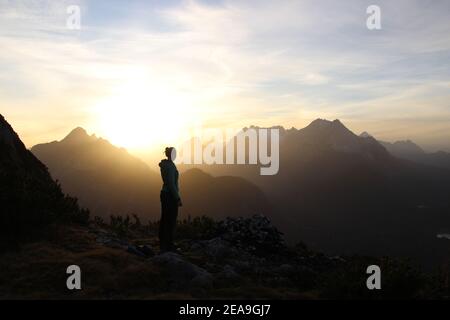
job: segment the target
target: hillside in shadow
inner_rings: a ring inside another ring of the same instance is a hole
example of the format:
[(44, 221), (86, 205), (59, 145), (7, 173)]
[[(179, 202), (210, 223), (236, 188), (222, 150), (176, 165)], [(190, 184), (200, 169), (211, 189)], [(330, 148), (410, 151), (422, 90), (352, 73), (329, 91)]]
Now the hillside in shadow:
[[(35, 156), (47, 165), (52, 176), (60, 182), (64, 191), (79, 198), (81, 204), (89, 208), (93, 214), (106, 219), (111, 215), (130, 215), (135, 214), (144, 220), (159, 220), (160, 212), (159, 193), (161, 189), (162, 181), (159, 173), (150, 169), (148, 165), (139, 159), (129, 154), (125, 149), (116, 147), (107, 141), (94, 135), (88, 135), (83, 128), (76, 128), (70, 134), (60, 141), (36, 145), (31, 150)], [(266, 197), (258, 187), (240, 177), (213, 177), (197, 169), (193, 169), (183, 173), (180, 177), (181, 193), (184, 205), (180, 212), (181, 216), (208, 214), (216, 218), (222, 218), (229, 215), (233, 216), (257, 214), (270, 214), (271, 210)]]
[(0, 114), (0, 238), (0, 251), (9, 250), (17, 247), (20, 243), (33, 240), (47, 232), (52, 225), (59, 222), (70, 223), (87, 223), (89, 216), (89, 212), (79, 207), (76, 199), (65, 195), (58, 184), (53, 181), (45, 166), (27, 149), (12, 128)]

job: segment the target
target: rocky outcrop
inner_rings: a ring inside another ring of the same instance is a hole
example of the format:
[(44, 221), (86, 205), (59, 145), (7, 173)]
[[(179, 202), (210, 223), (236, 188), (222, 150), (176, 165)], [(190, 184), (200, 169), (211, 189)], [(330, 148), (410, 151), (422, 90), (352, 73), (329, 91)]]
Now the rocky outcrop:
[(167, 273), (172, 282), (172, 286), (176, 288), (184, 288), (188, 287), (195, 288), (211, 288), (213, 284), (213, 277), (208, 271), (186, 260), (179, 254), (171, 252), (167, 252), (156, 256), (152, 260), (157, 264), (161, 265), (165, 273)]
[(266, 255), (286, 247), (282, 234), (277, 228), (272, 225), (270, 219), (262, 215), (255, 215), (249, 218), (241, 218), (243, 217), (233, 218), (229, 217), (219, 223), (218, 233), (220, 238), (230, 243), (237, 248), (253, 253)]

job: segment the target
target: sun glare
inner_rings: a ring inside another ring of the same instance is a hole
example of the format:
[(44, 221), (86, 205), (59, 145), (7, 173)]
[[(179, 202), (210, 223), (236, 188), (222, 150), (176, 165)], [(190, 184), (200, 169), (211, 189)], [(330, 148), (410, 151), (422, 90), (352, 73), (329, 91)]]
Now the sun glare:
[(99, 135), (109, 140), (114, 144), (132, 150), (146, 151), (164, 145), (175, 144), (179, 142), (190, 122), (190, 107), (189, 99), (178, 93), (172, 92), (168, 89), (149, 84), (144, 84), (140, 81), (135, 81), (121, 86), (115, 90), (114, 94), (100, 101), (94, 108), (97, 130)]

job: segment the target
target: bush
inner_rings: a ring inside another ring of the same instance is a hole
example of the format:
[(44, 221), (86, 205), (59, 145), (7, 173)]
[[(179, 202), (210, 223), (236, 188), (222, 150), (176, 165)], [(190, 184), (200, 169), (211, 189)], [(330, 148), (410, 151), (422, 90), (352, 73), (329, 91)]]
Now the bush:
[[(134, 221), (132, 221), (129, 215), (121, 216), (122, 215), (113, 216), (115, 215), (110, 215), (110, 225), (109, 225), (112, 230), (117, 236), (122, 237), (128, 236), (131, 229), (136, 230), (140, 230), (142, 229), (142, 225), (140, 220), (138, 216), (132, 213), (132, 217)], [(97, 221), (99, 221), (98, 218)]]
[(202, 216), (193, 218), (193, 220), (190, 216), (186, 219), (182, 220), (178, 222), (176, 232), (176, 237), (179, 239), (186, 239), (201, 240), (210, 239), (216, 236), (218, 229), (218, 224), (215, 220), (211, 218), (206, 216)]
[(12, 246), (16, 246), (23, 241), (29, 241), (43, 236), (46, 232), (46, 227), (55, 223), (66, 223), (87, 224), (89, 220), (89, 211), (79, 207), (77, 199), (63, 194), (60, 185), (50, 179), (46, 180), (35, 179), (27, 175), (15, 175), (14, 172), (0, 172), (0, 251)]

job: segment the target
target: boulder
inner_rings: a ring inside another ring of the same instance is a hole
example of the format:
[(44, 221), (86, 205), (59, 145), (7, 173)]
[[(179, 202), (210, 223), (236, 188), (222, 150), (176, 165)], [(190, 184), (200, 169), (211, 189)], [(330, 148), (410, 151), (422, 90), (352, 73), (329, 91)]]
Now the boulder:
[(236, 253), (234, 249), (229, 242), (219, 237), (208, 240), (196, 241), (191, 247), (191, 251), (198, 252), (207, 256), (215, 260), (215, 261), (219, 260), (220, 261), (225, 259), (231, 256)]
[(162, 254), (155, 256), (152, 260), (156, 263), (162, 266), (164, 270), (168, 273), (170, 277), (177, 285), (182, 286), (189, 286), (199, 288), (208, 288), (212, 287), (213, 281), (213, 277), (209, 272), (202, 268), (190, 262), (186, 261), (183, 257), (176, 253), (171, 252), (167, 252)]

